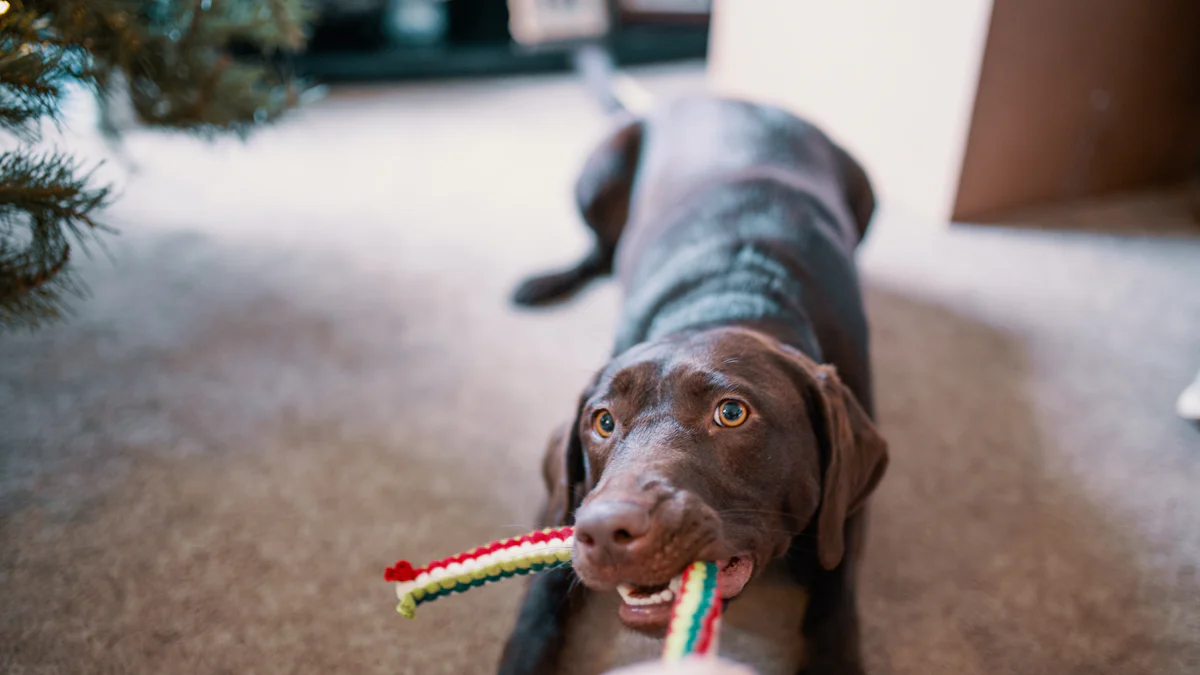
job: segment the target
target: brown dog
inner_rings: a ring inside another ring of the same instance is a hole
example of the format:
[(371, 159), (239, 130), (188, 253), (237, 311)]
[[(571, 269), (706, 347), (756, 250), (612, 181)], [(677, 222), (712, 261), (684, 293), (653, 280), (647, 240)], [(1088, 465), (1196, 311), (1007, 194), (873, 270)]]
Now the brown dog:
[(540, 525), (575, 525), (574, 571), (552, 572), (533, 580), (500, 667), (502, 674), (596, 672), (652, 655), (665, 628), (673, 595), (672, 580), (693, 560), (719, 560), (721, 594), (729, 603), (722, 635), (723, 652), (769, 673), (861, 673), (853, 573), (862, 538), (866, 499), (886, 471), (887, 447), (873, 426), (867, 330), (853, 256), (874, 209), (874, 195), (861, 167), (817, 128), (781, 110), (735, 101), (695, 97), (619, 127), (588, 159), (577, 185), (578, 206), (597, 239), (592, 253), (570, 270), (530, 279), (515, 294), (517, 304), (534, 305), (559, 300), (614, 268), (627, 293), (613, 357), (581, 396), (575, 417), (556, 433), (545, 456), (544, 477), (550, 494)]

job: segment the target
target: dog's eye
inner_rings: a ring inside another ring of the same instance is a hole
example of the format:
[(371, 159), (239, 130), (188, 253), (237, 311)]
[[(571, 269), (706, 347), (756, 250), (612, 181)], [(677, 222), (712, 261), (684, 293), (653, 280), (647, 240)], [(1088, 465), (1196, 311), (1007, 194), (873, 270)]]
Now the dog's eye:
[(719, 426), (726, 427), (737, 427), (744, 423), (748, 416), (749, 411), (745, 405), (739, 401), (731, 399), (727, 399), (719, 403), (714, 413), (714, 420)]
[(596, 432), (601, 436), (605, 438), (610, 437), (615, 428), (615, 422), (610, 412), (606, 410), (600, 410), (594, 415), (593, 426)]

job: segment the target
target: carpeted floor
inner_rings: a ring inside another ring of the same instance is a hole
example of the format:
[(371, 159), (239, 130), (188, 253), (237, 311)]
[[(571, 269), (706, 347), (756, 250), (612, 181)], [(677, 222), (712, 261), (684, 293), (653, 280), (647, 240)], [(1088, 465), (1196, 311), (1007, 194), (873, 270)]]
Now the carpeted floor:
[[(438, 556), (528, 528), (541, 495), (536, 466), (547, 432), (567, 413), (577, 390), (607, 352), (618, 298), (612, 285), (596, 287), (576, 304), (547, 313), (516, 314), (504, 302), (510, 286), (522, 273), (567, 260), (585, 245), (567, 191), (575, 169), (605, 122), (574, 81), (552, 78), (345, 91), (243, 145), (134, 133), (127, 148), (136, 166), (108, 220), (123, 232), (80, 268), (93, 293), (71, 321), (35, 333), (0, 336), (0, 671), (26, 673), (490, 673), (519, 596), (519, 583), (483, 589), (470, 599), (430, 606), (414, 624), (398, 619), (380, 570), (399, 556)], [(877, 675), (1195, 674), (1200, 664), (1200, 430), (1172, 417), (1173, 399), (1200, 367), (1200, 239), (926, 225), (885, 209), (863, 253), (882, 423), (892, 444), (893, 466), (877, 497), (861, 598), (869, 663)], [(659, 94), (698, 84), (687, 71), (646, 77)]]

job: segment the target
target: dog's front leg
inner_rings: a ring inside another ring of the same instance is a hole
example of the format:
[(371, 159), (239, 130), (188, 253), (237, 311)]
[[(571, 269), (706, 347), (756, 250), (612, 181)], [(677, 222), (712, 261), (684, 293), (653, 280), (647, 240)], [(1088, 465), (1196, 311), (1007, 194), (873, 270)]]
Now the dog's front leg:
[(502, 675), (547, 675), (557, 672), (558, 658), (564, 643), (574, 575), (570, 567), (551, 570), (534, 576), (529, 582), (526, 594), (513, 631), (503, 651), (498, 672)]
[(820, 590), (812, 595), (805, 627), (805, 639), (808, 655), (807, 662), (797, 675), (866, 675), (861, 656), (857, 610), (852, 586), (838, 581), (824, 579)]
[(842, 563), (832, 570), (823, 570), (817, 563), (814, 549), (806, 538), (800, 538), (793, 554), (805, 586), (810, 590), (803, 627), (803, 638), (807, 656), (805, 665), (798, 671), (798, 675), (865, 675), (866, 671), (862, 660), (859, 621), (856, 593), (856, 568), (862, 549), (866, 526), (865, 514), (859, 514), (846, 521), (846, 550)]

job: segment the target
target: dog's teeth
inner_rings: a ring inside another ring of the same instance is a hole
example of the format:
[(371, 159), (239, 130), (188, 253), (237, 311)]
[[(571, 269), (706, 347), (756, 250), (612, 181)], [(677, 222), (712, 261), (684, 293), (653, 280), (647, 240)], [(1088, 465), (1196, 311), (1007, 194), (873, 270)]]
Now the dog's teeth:
[(682, 574), (672, 579), (669, 584), (668, 589), (670, 591), (674, 594), (679, 592), (682, 586)]
[(648, 606), (671, 602), (675, 599), (677, 592), (677, 588), (674, 590), (669, 587), (650, 595), (641, 595), (634, 586), (626, 583), (622, 583), (617, 586), (618, 593), (625, 604), (632, 606)]

